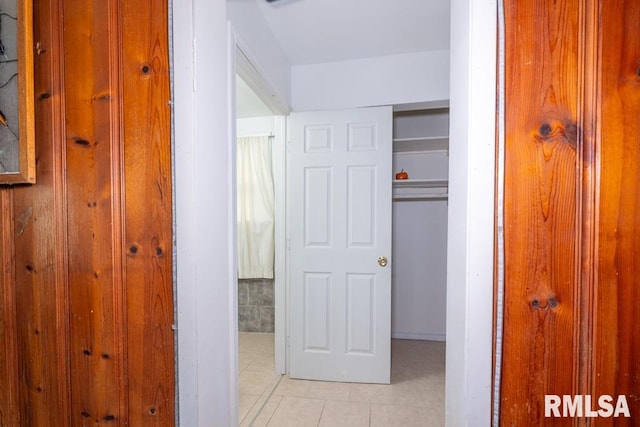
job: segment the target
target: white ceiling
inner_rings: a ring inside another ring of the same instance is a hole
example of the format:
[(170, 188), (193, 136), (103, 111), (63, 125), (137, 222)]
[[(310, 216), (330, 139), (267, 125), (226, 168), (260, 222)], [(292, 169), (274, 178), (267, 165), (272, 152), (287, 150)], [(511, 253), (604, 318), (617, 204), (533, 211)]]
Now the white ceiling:
[(270, 3), (265, 0), (256, 0), (266, 20), (289, 62), (293, 65), (309, 64), (431, 50), (449, 49), (449, 0), (280, 0)]
[[(449, 49), (450, 0), (280, 0), (269, 3), (265, 0), (251, 0), (256, 2), (289, 62), (292, 66), (424, 51)], [(238, 76), (237, 91), (237, 118), (264, 116), (273, 114)]]

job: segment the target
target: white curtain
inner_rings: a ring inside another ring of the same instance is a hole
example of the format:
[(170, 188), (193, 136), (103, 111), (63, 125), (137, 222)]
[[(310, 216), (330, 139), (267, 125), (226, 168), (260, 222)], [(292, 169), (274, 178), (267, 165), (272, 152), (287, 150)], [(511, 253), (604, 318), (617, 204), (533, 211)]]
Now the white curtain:
[(238, 277), (242, 279), (247, 278), (273, 278), (274, 255), (275, 251), (274, 230), (275, 221), (274, 210), (274, 192), (271, 138), (267, 136), (239, 137), (237, 143), (237, 180), (238, 246)]

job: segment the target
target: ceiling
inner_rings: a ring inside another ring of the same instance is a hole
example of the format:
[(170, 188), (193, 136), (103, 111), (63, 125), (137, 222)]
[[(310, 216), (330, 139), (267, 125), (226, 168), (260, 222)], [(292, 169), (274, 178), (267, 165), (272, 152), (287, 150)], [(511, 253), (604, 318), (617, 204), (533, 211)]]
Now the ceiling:
[[(248, 0), (256, 2), (288, 61), (292, 66), (433, 50), (449, 50), (449, 0), (281, 0), (270, 2), (263, 0)], [(237, 118), (263, 116), (272, 114), (268, 108), (239, 77), (237, 87)]]
[(293, 65), (309, 64), (423, 51), (449, 49), (449, 0), (280, 0), (269, 3), (265, 0), (255, 0), (288, 60)]

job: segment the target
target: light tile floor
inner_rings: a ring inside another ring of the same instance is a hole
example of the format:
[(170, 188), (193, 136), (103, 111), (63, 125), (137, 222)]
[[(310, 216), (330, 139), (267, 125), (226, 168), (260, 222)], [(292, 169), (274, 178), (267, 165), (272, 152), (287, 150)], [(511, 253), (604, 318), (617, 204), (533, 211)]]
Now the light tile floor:
[(359, 426), (384, 427), (400, 426), (404, 427), (417, 426), (435, 427), (444, 426), (445, 344), (441, 342), (406, 340), (392, 340), (392, 379), (390, 385), (345, 383), (299, 380), (274, 374), (274, 343), (272, 334), (239, 333), (240, 406), (239, 413), (241, 426), (297, 427), (310, 426), (337, 427), (344, 426), (355, 427)]

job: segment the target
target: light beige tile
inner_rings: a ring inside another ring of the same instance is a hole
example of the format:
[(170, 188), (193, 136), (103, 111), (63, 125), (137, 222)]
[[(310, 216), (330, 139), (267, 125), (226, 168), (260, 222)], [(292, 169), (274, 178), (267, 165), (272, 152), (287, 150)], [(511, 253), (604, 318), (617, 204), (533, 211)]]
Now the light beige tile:
[(348, 383), (315, 381), (312, 381), (308, 392), (306, 396), (309, 398), (314, 398), (326, 400), (349, 400), (349, 394), (350, 392)]
[(441, 401), (438, 392), (418, 384), (410, 383), (400, 383), (402, 384), (392, 385), (392, 403), (395, 405), (399, 405), (419, 407), (430, 407), (441, 404)]
[(281, 401), (270, 420), (267, 426), (274, 427), (298, 427), (317, 426), (325, 403), (323, 400), (284, 396)]
[(369, 427), (369, 415), (370, 409), (368, 403), (358, 402), (334, 401), (326, 401), (321, 415), (319, 427)]
[(425, 426), (436, 427), (442, 427), (445, 425), (444, 418), (444, 405), (440, 404), (435, 407), (423, 408), (419, 408), (420, 417), (422, 421)]
[(278, 375), (252, 372), (245, 369), (239, 376), (239, 390), (240, 394), (248, 394), (261, 395), (266, 391), (268, 387), (272, 387), (279, 378)]
[(265, 403), (266, 396), (262, 396), (249, 413), (244, 419), (240, 425), (242, 427), (266, 427), (278, 406), (283, 396), (274, 396), (269, 397), (268, 401)]
[(242, 421), (254, 406), (260, 397), (260, 395), (240, 394), (239, 399), (239, 420)]
[(350, 391), (349, 400), (356, 402), (363, 402), (387, 404), (392, 404), (392, 398), (391, 385), (373, 384), (361, 384), (353, 383), (349, 385)]
[(240, 373), (246, 369), (249, 366), (250, 362), (246, 360), (239, 359), (238, 365), (238, 369), (239, 373)]
[(266, 355), (273, 354), (275, 346), (274, 341), (274, 334), (252, 333), (241, 332), (238, 336), (238, 347), (240, 352), (253, 353), (253, 354)]
[[(240, 355), (239, 359), (241, 400), (240, 405), (241, 426), (263, 427), (267, 425), (278, 427), (312, 425), (333, 426), (348, 425), (395, 426), (422, 426), (435, 427), (444, 425), (444, 344), (423, 341), (393, 340), (392, 385), (368, 384), (354, 384), (299, 380), (283, 377), (272, 397), (267, 397), (280, 378), (274, 374), (273, 351), (273, 336), (269, 334), (241, 333), (239, 337)], [(368, 421), (364, 423), (365, 413)]]
[(406, 406), (392, 405), (372, 405), (370, 415), (371, 416), (370, 423), (370, 427), (423, 427), (421, 426), (433, 427), (423, 423), (420, 413), (419, 408)]
[(280, 383), (274, 392), (274, 395), (287, 396), (301, 397), (305, 397), (310, 389), (311, 381), (304, 380), (292, 379), (288, 376), (284, 376)]
[(238, 355), (239, 361), (242, 362), (249, 363), (256, 359), (257, 358), (261, 356), (255, 353), (243, 351), (240, 351)]
[(428, 374), (426, 370), (419, 367), (413, 366), (404, 365), (399, 362), (399, 363), (392, 368), (391, 375), (391, 384), (408, 383), (424, 383), (426, 378), (428, 378)]
[(248, 363), (244, 370), (248, 371), (261, 373), (266, 374), (275, 374), (275, 366), (273, 357), (264, 357), (262, 358), (258, 358), (253, 360)]

